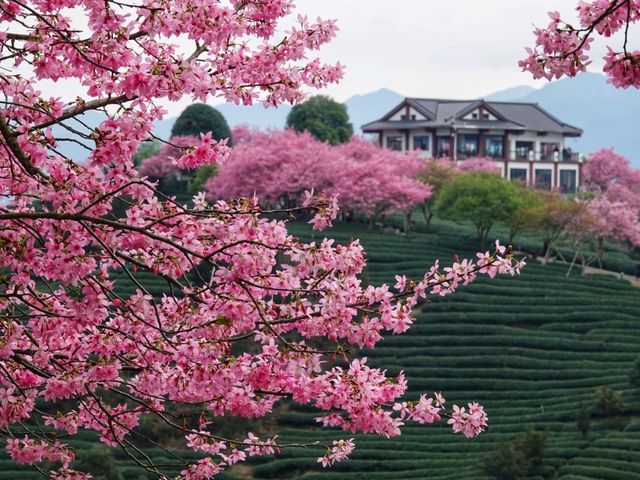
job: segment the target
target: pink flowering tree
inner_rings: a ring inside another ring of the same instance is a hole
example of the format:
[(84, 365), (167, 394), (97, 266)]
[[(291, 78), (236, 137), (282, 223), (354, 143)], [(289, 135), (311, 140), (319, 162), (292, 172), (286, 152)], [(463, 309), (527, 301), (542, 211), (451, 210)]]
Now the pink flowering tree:
[(626, 187), (627, 189), (640, 190), (640, 170), (633, 169), (629, 160), (625, 157), (616, 153), (612, 148), (605, 148), (597, 151), (589, 156), (588, 160), (584, 167), (584, 181), (588, 189), (603, 192), (607, 191), (614, 185)]
[(228, 161), (219, 170), (217, 176), (206, 184), (209, 199), (228, 198), (256, 194), (267, 206), (291, 206), (301, 201), (305, 191), (310, 190), (333, 197), (338, 196), (342, 209), (368, 216), (372, 222), (377, 218), (396, 212), (410, 214), (414, 206), (430, 196), (430, 187), (414, 179), (423, 165), (418, 155), (408, 155), (383, 149), (371, 142), (355, 137), (345, 144), (333, 146), (317, 140), (306, 132), (298, 133), (292, 130), (260, 132), (243, 129), (237, 133), (242, 139), (237, 142)]
[[(140, 419), (150, 416), (182, 436), (185, 446), (200, 455), (191, 461), (174, 454), (184, 480), (203, 480), (250, 456), (271, 454), (291, 446), (274, 437), (260, 438), (248, 431), (237, 438), (224, 438), (210, 422), (223, 415), (256, 418), (268, 415), (282, 398), (316, 407), (320, 424), (388, 436), (398, 435), (403, 422), (431, 423), (444, 419), (467, 437), (479, 434), (488, 424), (484, 409), (475, 403), (447, 410), (441, 394), (422, 395), (417, 403), (401, 401), (407, 386), (403, 373), (394, 378), (350, 354), (354, 347), (373, 348), (385, 333), (402, 333), (412, 325), (412, 308), (427, 295), (449, 295), (481, 274), (515, 273), (520, 266), (503, 246), (444, 268), (437, 263), (420, 278), (398, 277), (396, 287), (364, 285), (359, 278), (366, 261), (358, 240), (342, 246), (326, 239), (309, 245), (288, 234), (286, 224), (271, 215), (310, 209), (314, 228), (328, 227), (338, 211), (335, 199), (302, 193), (302, 205), (283, 212), (265, 211), (254, 198), (212, 202), (197, 194), (190, 208), (163, 197), (134, 167), (133, 157), (140, 142), (149, 138), (153, 123), (165, 114), (160, 102), (188, 96), (197, 101), (213, 95), (240, 103), (298, 101), (302, 87), (321, 87), (340, 78), (341, 69), (307, 57), (335, 34), (334, 22), (301, 18), (287, 33), (277, 35), (279, 23), (294, 13), (292, 4), (285, 0), (155, 2), (6, 0), (1, 6), (0, 188), (6, 200), (0, 207), (0, 437), (13, 461), (31, 465), (55, 480), (82, 480), (91, 476), (71, 469), (75, 451), (65, 442), (81, 430), (95, 431), (103, 444), (121, 448), (137, 465), (160, 478), (164, 472), (140, 449), (154, 440), (140, 437)], [(171, 165), (184, 170), (219, 163), (229, 154), (225, 144), (204, 136), (199, 144), (177, 153)], [(301, 446), (321, 448), (319, 461), (327, 466), (346, 457), (354, 447), (350, 439)], [(58, 146), (70, 136), (53, 134), (53, 125), (71, 133), (92, 152), (84, 163), (61, 155)], [(47, 97), (40, 91), (40, 82), (61, 80), (75, 85), (71, 98)], [(97, 128), (86, 127), (78, 116), (93, 109), (108, 115)], [(167, 285), (163, 297), (154, 296), (145, 286), (141, 273)], [(128, 294), (115, 287), (124, 279), (134, 287)], [(128, 205), (123, 213), (114, 208), (116, 200)]]
[(339, 147), (340, 156), (335, 158), (335, 162), (342, 162), (345, 166), (344, 174), (335, 176), (333, 187), (328, 189), (328, 194), (338, 196), (344, 207), (367, 215), (373, 223), (376, 219), (397, 212), (405, 214), (405, 231), (409, 228), (412, 213), (415, 206), (431, 196), (431, 187), (416, 178), (423, 167), (424, 162), (417, 152), (401, 153), (382, 148), (372, 142), (354, 136), (349, 142)]
[(519, 63), (523, 70), (531, 72), (535, 78), (545, 78), (550, 80), (564, 76), (573, 76), (584, 71), (591, 62), (589, 52), (592, 43), (596, 37), (610, 38), (617, 33), (620, 41), (607, 44), (607, 53), (604, 57), (604, 72), (608, 75), (610, 83), (621, 88), (635, 87), (640, 89), (640, 50), (634, 50), (630, 43), (629, 27), (640, 20), (640, 0), (591, 0), (579, 1), (576, 7), (579, 19), (577, 26), (564, 19), (558, 11), (549, 12), (550, 22), (545, 28), (536, 28), (534, 32), (536, 39), (535, 47), (527, 49), (528, 56)]
[[(601, 266), (604, 255), (604, 239), (611, 239), (634, 245), (640, 245), (640, 171), (632, 168), (628, 159), (615, 153), (612, 149), (601, 149), (591, 155), (584, 168), (584, 177), (589, 193), (582, 201), (586, 206), (586, 212), (590, 218), (584, 218), (584, 225), (580, 225), (575, 222), (569, 224), (568, 235), (573, 238), (576, 245), (581, 246), (590, 241), (595, 241), (595, 258)], [(585, 264), (594, 259), (583, 260)]]
[(501, 167), (498, 166), (495, 161), (488, 157), (472, 157), (458, 162), (457, 165), (457, 170), (462, 173), (467, 173), (471, 172), (478, 173), (484, 172), (501, 175)]

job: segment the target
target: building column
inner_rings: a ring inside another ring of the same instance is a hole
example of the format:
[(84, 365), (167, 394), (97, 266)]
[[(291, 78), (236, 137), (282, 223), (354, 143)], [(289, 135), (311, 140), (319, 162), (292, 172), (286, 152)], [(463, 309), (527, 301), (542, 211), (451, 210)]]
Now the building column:
[(478, 134), (478, 156), (481, 157), (485, 156), (484, 134), (484, 132), (480, 130)]
[(578, 167), (578, 172), (577, 170), (578, 177), (577, 182), (577, 186), (576, 190), (579, 191), (583, 186), (583, 165), (584, 165), (583, 161), (579, 160)]
[(456, 133), (455, 129), (452, 129), (451, 138), (451, 146), (450, 144), (451, 152), (451, 160), (455, 162), (456, 160), (457, 162), (457, 144)]
[(559, 175), (558, 162), (554, 160), (553, 176), (551, 188), (559, 188)]
[(505, 133), (503, 136), (502, 142), (503, 154), (503, 158), (508, 161), (509, 159), (509, 148), (508, 135)]
[(384, 148), (384, 146), (383, 139), (384, 141), (383, 133), (381, 130), (378, 134), (379, 146), (382, 148)]
[(404, 131), (405, 135), (405, 151), (407, 151), (411, 150), (410, 145), (410, 133), (408, 129)]
[(533, 165), (534, 167), (534, 162), (530, 160), (529, 163), (529, 178), (528, 185), (532, 187), (536, 186), (535, 185), (534, 170)]

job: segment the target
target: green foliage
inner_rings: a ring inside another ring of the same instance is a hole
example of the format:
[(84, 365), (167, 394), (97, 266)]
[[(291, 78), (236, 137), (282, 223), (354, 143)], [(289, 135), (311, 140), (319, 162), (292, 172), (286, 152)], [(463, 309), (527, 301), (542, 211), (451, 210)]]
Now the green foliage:
[(229, 138), (229, 144), (231, 147), (231, 132), (226, 120), (220, 112), (205, 104), (197, 103), (189, 106), (183, 111), (174, 124), (171, 132), (171, 136), (198, 136), (202, 133), (212, 132), (212, 137), (216, 140)]
[(80, 450), (77, 455), (77, 459), (74, 464), (74, 468), (85, 473), (91, 473), (94, 480), (123, 480), (122, 474), (118, 471), (113, 454), (113, 450), (102, 446), (96, 446), (86, 450)]
[(302, 103), (294, 106), (287, 117), (286, 124), (287, 128), (292, 128), (299, 132), (306, 131), (319, 140), (334, 145), (347, 142), (353, 134), (353, 128), (349, 120), (346, 106), (333, 100), (329, 97), (317, 95)]
[(640, 388), (640, 355), (635, 358), (630, 375), (629, 376), (629, 381), (631, 385), (635, 387)]
[(425, 219), (427, 228), (430, 229), (432, 219), (435, 213), (435, 207), (437, 199), (444, 186), (452, 180), (455, 174), (453, 162), (446, 161), (441, 159), (431, 159), (425, 163), (423, 170), (417, 175), (417, 179), (431, 186), (431, 196), (418, 205)]
[(616, 391), (609, 387), (602, 386), (597, 388), (595, 392), (594, 398), (593, 411), (595, 415), (606, 417), (614, 416), (622, 411), (624, 407), (622, 396), (622, 392)]
[(576, 423), (579, 430), (584, 437), (588, 434), (591, 424), (591, 415), (592, 413), (590, 408), (584, 405), (578, 412), (576, 416)]
[(509, 228), (509, 244), (513, 241), (516, 235), (525, 231), (533, 232), (536, 231), (536, 221), (540, 216), (540, 212), (544, 207), (544, 202), (537, 191), (526, 187), (518, 183), (513, 183), (515, 191), (515, 208), (508, 213), (506, 220), (507, 227)]
[(158, 154), (160, 150), (161, 146), (160, 142), (156, 140), (151, 141), (146, 141), (139, 144), (137, 151), (133, 158), (135, 166), (139, 166), (143, 160), (150, 157)]
[(519, 187), (508, 180), (501, 178), (496, 174), (484, 173), (469, 173), (457, 176), (443, 188), (436, 203), (436, 212), (440, 217), (457, 221), (471, 221), (475, 227), (478, 238), (484, 246), (484, 244), (492, 227), (496, 222), (506, 221), (516, 214), (519, 204)]
[(541, 432), (534, 429), (530, 428), (526, 434), (509, 440), (504, 442), (493, 452), (489, 456), (484, 458), (482, 464), (483, 471), (488, 475), (490, 475), (499, 480), (517, 480), (523, 478), (529, 474), (535, 469), (539, 468), (542, 462), (544, 452), (548, 438), (548, 432)]
[(213, 164), (207, 164), (199, 167), (195, 170), (192, 177), (189, 181), (187, 189), (191, 193), (197, 193), (203, 190), (203, 188), (207, 181), (215, 175), (217, 171), (217, 165)]

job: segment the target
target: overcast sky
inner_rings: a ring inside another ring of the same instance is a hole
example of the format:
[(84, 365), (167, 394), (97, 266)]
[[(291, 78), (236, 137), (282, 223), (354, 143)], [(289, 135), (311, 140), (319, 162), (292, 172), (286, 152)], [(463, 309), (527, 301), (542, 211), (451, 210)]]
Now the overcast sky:
[(365, 93), (386, 87), (408, 96), (463, 98), (481, 96), (502, 89), (523, 84), (535, 86), (542, 85), (518, 67), (517, 62), (526, 55), (524, 48), (534, 43), (533, 24), (545, 26), (549, 23), (548, 10), (557, 10), (571, 19), (575, 18), (576, 0), (300, 0), (296, 0), (297, 8), (311, 17), (336, 18), (340, 29), (333, 42), (321, 50), (321, 57), (328, 61), (339, 61), (347, 66), (346, 76), (340, 85), (328, 89), (327, 93), (342, 101), (357, 93)]

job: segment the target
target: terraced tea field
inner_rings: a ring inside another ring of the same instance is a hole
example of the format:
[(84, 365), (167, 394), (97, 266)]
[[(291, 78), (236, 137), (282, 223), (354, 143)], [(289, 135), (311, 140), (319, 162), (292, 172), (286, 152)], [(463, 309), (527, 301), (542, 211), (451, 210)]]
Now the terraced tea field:
[[(519, 278), (483, 279), (446, 299), (437, 299), (421, 308), (417, 321), (408, 334), (386, 338), (376, 350), (364, 353), (372, 364), (389, 369), (390, 373), (407, 372), (412, 398), (425, 391), (442, 390), (449, 403), (483, 402), (490, 418), (490, 430), (478, 439), (470, 440), (452, 435), (448, 427), (406, 425), (400, 438), (387, 439), (371, 436), (356, 436), (357, 449), (351, 460), (325, 471), (315, 465), (315, 451), (286, 453), (272, 461), (254, 467), (255, 478), (284, 478), (312, 480), (399, 479), (484, 479), (479, 462), (502, 441), (525, 432), (529, 426), (550, 431), (542, 469), (546, 478), (572, 479), (640, 479), (640, 392), (629, 385), (628, 376), (633, 359), (640, 354), (640, 290), (609, 277), (565, 277), (566, 267), (530, 262)], [(369, 257), (368, 282), (390, 282), (398, 271), (417, 278), (437, 256), (444, 262), (454, 254), (471, 255), (475, 243), (447, 234), (414, 234), (408, 239), (403, 236), (360, 231), (355, 235), (362, 240)], [(616, 418), (593, 420), (589, 434), (584, 438), (576, 426), (576, 413), (582, 405), (592, 405), (595, 388), (605, 385), (624, 392), (625, 411)], [(298, 408), (283, 416), (281, 440), (306, 441), (317, 438), (338, 438), (339, 433), (313, 428), (313, 414)], [(340, 226), (331, 235), (345, 242), (354, 234), (347, 226)]]
[[(277, 457), (252, 463), (250, 479), (351, 480), (423, 479), (434, 480), (486, 479), (480, 469), (480, 461), (502, 441), (525, 432), (530, 426), (550, 432), (540, 476), (530, 478), (585, 479), (640, 479), (640, 390), (631, 388), (628, 377), (633, 360), (640, 354), (640, 290), (610, 277), (565, 277), (565, 267), (530, 262), (519, 278), (482, 279), (447, 299), (436, 299), (420, 308), (417, 322), (407, 335), (387, 337), (376, 350), (364, 353), (372, 364), (389, 369), (392, 374), (404, 369), (410, 382), (410, 398), (416, 398), (420, 392), (442, 390), (450, 405), (476, 400), (484, 404), (490, 419), (490, 430), (478, 439), (468, 440), (454, 434), (445, 426), (406, 426), (401, 437), (386, 439), (374, 436), (356, 436), (357, 448), (351, 460), (324, 471), (316, 464), (317, 450), (288, 451)], [(447, 263), (455, 254), (470, 255), (475, 249), (474, 242), (440, 225), (440, 233), (414, 233), (410, 237), (372, 232), (354, 225), (339, 225), (327, 234), (345, 243), (352, 237), (361, 238), (370, 259), (364, 280), (375, 283), (389, 282), (397, 272), (417, 279), (436, 257)], [(624, 392), (625, 411), (613, 418), (593, 420), (588, 435), (582, 436), (575, 423), (576, 414), (582, 405), (591, 405), (596, 387), (607, 386)], [(282, 415), (280, 422), (280, 442), (290, 442), (349, 437), (353, 435), (315, 427), (312, 411), (297, 407)], [(42, 476), (11, 464), (3, 450), (0, 454), (0, 480), (36, 479)], [(116, 451), (118, 466), (125, 479), (140, 480), (148, 477)], [(156, 296), (162, 293), (163, 284), (143, 275), (141, 281)], [(74, 444), (84, 450), (95, 444), (95, 437), (87, 433)], [(295, 233), (309, 239), (308, 228), (293, 224)], [(122, 294), (130, 291), (131, 286), (122, 277), (118, 288)], [(160, 461), (168, 455), (158, 449), (147, 452)]]

